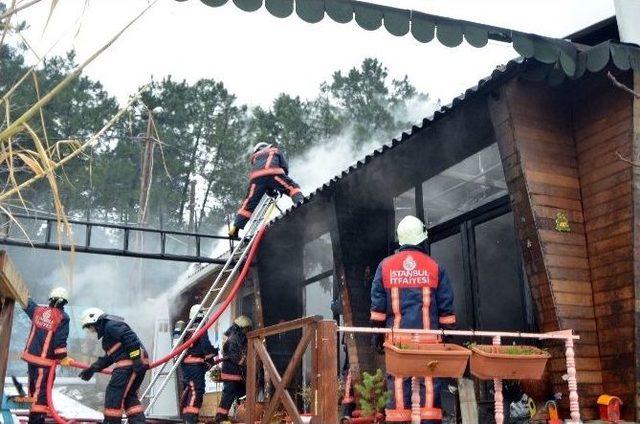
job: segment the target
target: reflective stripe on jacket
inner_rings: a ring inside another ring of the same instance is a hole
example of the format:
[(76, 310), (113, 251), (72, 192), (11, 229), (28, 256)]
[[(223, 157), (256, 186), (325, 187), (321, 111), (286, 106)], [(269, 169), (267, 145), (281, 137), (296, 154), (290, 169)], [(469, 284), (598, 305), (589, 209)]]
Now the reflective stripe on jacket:
[[(379, 265), (373, 280), (371, 292), (371, 321), (384, 321), (388, 328), (429, 329), (439, 329), (443, 325), (455, 324), (455, 316), (453, 306), (454, 295), (452, 286), (444, 269), (420, 248), (415, 246), (403, 246), (397, 253), (384, 259)], [(435, 337), (421, 337), (421, 339), (435, 339)]]
[(38, 305), (30, 298), (28, 302), (27, 306), (24, 310), (31, 320), (32, 324), (22, 356), (24, 360), (35, 365), (50, 366), (55, 359), (61, 359), (67, 356), (67, 340), (69, 333), (69, 316), (60, 308)]
[(102, 347), (106, 354), (98, 359), (93, 365), (100, 370), (105, 368), (115, 363), (117, 367), (128, 366), (133, 364), (132, 357), (138, 351), (143, 362), (148, 362), (148, 357), (143, 345), (135, 332), (119, 317), (108, 315), (96, 322), (96, 327), (98, 338), (102, 340)]
[(251, 156), (251, 168), (250, 179), (253, 179), (269, 175), (284, 175), (288, 174), (288, 164), (282, 153), (275, 147), (270, 147), (258, 151)]
[(238, 325), (234, 324), (224, 333), (227, 338), (223, 345), (223, 359), (221, 373), (221, 381), (241, 381), (246, 372), (247, 337)]

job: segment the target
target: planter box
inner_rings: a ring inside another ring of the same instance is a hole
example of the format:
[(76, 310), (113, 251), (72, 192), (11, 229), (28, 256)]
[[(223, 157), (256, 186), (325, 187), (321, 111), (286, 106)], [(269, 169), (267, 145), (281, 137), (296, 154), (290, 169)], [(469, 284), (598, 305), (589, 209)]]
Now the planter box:
[(386, 342), (385, 347), (385, 361), (387, 373), (400, 377), (442, 377), (461, 378), (464, 372), (471, 352), (464, 347), (452, 344), (427, 344), (405, 343), (400, 346)]
[(481, 379), (491, 379), (495, 378), (508, 379), (526, 379), (537, 380), (541, 378), (545, 368), (547, 361), (550, 357), (549, 353), (537, 348), (529, 346), (518, 346), (516, 347), (532, 351), (521, 354), (511, 352), (507, 353), (508, 350), (513, 350), (514, 346), (501, 346), (486, 345), (470, 347), (472, 351), (471, 364), (471, 373), (475, 376)]

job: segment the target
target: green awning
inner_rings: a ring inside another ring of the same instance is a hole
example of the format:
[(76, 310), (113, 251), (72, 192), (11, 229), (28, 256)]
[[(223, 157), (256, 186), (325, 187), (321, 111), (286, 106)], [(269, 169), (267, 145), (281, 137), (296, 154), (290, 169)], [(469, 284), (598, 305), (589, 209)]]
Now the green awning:
[[(553, 75), (553, 82), (563, 81), (565, 77), (578, 78), (587, 70), (594, 72), (602, 70), (611, 60), (619, 69), (640, 71), (640, 47), (613, 42), (606, 42), (581, 52), (571, 41), (541, 36), (493, 26), (428, 14), (412, 10), (396, 8), (353, 0), (264, 0), (264, 4), (268, 12), (277, 18), (287, 18), (295, 12), (299, 18), (309, 23), (317, 23), (326, 16), (338, 23), (348, 23), (354, 20), (361, 28), (371, 31), (384, 27), (393, 36), (403, 36), (409, 33), (420, 42), (426, 43), (436, 39), (446, 47), (458, 47), (465, 39), (469, 45), (477, 48), (484, 47), (490, 39), (511, 43), (518, 54), (527, 59), (533, 59), (547, 65), (545, 75)], [(231, 0), (242, 11), (253, 12), (263, 7), (263, 0)], [(216, 7), (225, 5), (230, 0), (199, 0), (207, 6)]]

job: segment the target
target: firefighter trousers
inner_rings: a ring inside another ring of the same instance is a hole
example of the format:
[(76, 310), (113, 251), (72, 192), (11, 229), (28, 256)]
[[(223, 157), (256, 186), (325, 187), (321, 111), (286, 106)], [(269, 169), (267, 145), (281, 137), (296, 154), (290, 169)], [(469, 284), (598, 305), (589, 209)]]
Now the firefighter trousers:
[(217, 416), (227, 416), (230, 409), (234, 401), (239, 398), (246, 394), (246, 387), (244, 381), (224, 381), (223, 384), (223, 388), (222, 395), (219, 406), (217, 410)]
[[(411, 399), (412, 393), (411, 378), (404, 378), (387, 375), (387, 388), (391, 393), (391, 398), (386, 409), (386, 422), (391, 423), (406, 423), (411, 422)], [(438, 424), (442, 422), (441, 397), (440, 389), (441, 385), (440, 379), (426, 378), (419, 378), (420, 400), (421, 424)]]
[(264, 194), (270, 191), (287, 194), (297, 204), (303, 200), (303, 196), (298, 184), (286, 175), (269, 175), (252, 179), (248, 188), (246, 197), (241, 206), (234, 221), (234, 226), (239, 229), (244, 228)]
[(131, 366), (128, 366), (114, 369), (105, 392), (104, 417), (104, 423), (121, 423), (123, 409), (130, 423), (145, 423), (144, 410), (138, 397), (138, 391), (145, 377), (146, 371), (139, 374), (134, 373)]
[(49, 411), (46, 392), (47, 381), (49, 376), (50, 368), (32, 364), (28, 364), (29, 393), (29, 397), (33, 398), (34, 402), (31, 406), (28, 420), (29, 424), (44, 424), (47, 415)]
[(205, 389), (205, 374), (207, 370), (206, 366), (202, 364), (182, 364), (183, 382), (183, 389), (180, 401), (181, 414), (184, 422), (190, 424), (196, 424), (203, 401), (203, 397)]

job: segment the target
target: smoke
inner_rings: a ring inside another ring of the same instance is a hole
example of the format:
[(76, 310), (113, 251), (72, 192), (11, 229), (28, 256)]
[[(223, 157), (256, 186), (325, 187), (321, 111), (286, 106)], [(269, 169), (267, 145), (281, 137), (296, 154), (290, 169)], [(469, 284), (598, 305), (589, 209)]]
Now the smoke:
[[(310, 194), (357, 161), (372, 153), (376, 149), (390, 142), (393, 136), (382, 132), (377, 133), (367, 142), (361, 144), (355, 143), (354, 130), (350, 125), (338, 135), (325, 140), (308, 150), (301, 156), (295, 158), (291, 161), (290, 174), (300, 185), (305, 195)], [(424, 117), (431, 116), (440, 106), (440, 100), (430, 100), (427, 95), (420, 94), (407, 99), (404, 103), (389, 111), (396, 121), (410, 123), (407, 130), (414, 124), (420, 123)], [(293, 203), (287, 198), (279, 203), (280, 207), (288, 207)]]

